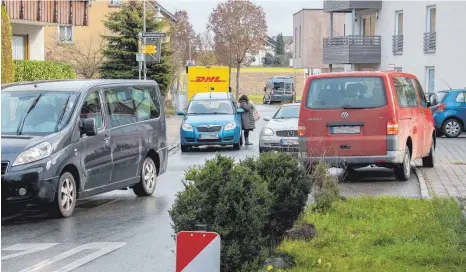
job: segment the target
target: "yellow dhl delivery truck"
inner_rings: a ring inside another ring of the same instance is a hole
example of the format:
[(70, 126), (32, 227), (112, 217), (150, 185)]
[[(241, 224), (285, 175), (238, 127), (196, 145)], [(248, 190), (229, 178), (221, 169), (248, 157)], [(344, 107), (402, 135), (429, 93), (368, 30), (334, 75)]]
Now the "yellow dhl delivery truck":
[(206, 92), (229, 92), (229, 71), (228, 67), (224, 66), (188, 66), (188, 101), (190, 101), (193, 95), (197, 93)]

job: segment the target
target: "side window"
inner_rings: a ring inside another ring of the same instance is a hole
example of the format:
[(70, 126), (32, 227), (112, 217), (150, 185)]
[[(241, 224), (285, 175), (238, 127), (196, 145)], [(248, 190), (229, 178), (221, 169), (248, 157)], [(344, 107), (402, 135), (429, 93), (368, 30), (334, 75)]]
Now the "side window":
[(465, 103), (466, 103), (466, 93), (464, 92), (461, 93), (460, 92), (456, 98), (456, 102)]
[(137, 119), (139, 121), (143, 121), (160, 117), (160, 103), (158, 103), (158, 99), (154, 87), (132, 87), (132, 95), (134, 100)]
[(96, 121), (97, 126), (99, 129), (103, 127), (102, 111), (101, 100), (99, 95), (97, 91), (92, 91), (87, 97), (82, 107), (80, 114), (80, 119), (83, 120), (87, 118), (94, 118)]
[(420, 102), (420, 106), (425, 108), (426, 106), (427, 108), (427, 98), (420, 84), (417, 79), (412, 79), (416, 88), (418, 96), (419, 96)]
[(411, 79), (402, 77), (396, 77), (393, 79), (397, 95), (397, 97), (400, 107), (404, 108), (417, 107), (418, 105), (417, 97), (416, 95), (416, 91), (412, 82)]
[(135, 104), (133, 100), (131, 91), (126, 87), (117, 87), (115, 88), (110, 88), (105, 90), (105, 98), (107, 103), (112, 127), (116, 127), (125, 125), (137, 122), (137, 120), (135, 108)]

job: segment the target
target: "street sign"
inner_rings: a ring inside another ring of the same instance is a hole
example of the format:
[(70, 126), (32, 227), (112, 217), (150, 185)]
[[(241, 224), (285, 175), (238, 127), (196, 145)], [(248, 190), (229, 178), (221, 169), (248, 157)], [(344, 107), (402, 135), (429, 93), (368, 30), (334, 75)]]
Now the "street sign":
[(143, 53), (150, 54), (155, 54), (156, 52), (156, 47), (155, 45), (151, 45), (147, 44), (148, 45), (143, 46)]
[(136, 61), (141, 62), (144, 60), (144, 54), (140, 53), (136, 53)]
[(182, 231), (177, 234), (176, 241), (176, 272), (196, 272), (200, 271), (207, 272), (220, 272), (220, 252), (221, 240), (219, 234), (212, 232), (190, 231)]
[(165, 33), (153, 32), (143, 32), (142, 35), (143, 38), (165, 38), (166, 36), (166, 34)]

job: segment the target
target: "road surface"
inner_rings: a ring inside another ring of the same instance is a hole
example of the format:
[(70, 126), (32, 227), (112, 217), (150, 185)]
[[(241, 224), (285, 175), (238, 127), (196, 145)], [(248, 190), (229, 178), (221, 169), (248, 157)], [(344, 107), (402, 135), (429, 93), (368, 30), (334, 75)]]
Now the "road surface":
[[(240, 151), (234, 151), (230, 148), (209, 148), (181, 154), (180, 150), (174, 150), (169, 157), (168, 171), (158, 179), (157, 190), (154, 196), (138, 199), (131, 190), (120, 190), (80, 200), (73, 217), (65, 219), (51, 219), (37, 211), (28, 211), (9, 218), (2, 218), (1, 239), (2, 256), (1, 267), (3, 272), (34, 271), (64, 271), (123, 272), (131, 271), (144, 272), (154, 272), (174, 271), (175, 261), (175, 245), (168, 212), (176, 197), (176, 193), (183, 190), (182, 182), (184, 171), (196, 165), (200, 165), (207, 159), (213, 158), (217, 152), (239, 159), (258, 154), (258, 133), (265, 122), (261, 120), (257, 123), (257, 128), (251, 135), (255, 145), (246, 147), (242, 147)], [(346, 182), (340, 185), (342, 194), (346, 196), (367, 194), (374, 195), (387, 195), (419, 197), (420, 191), (418, 182), (414, 175), (409, 182), (395, 182), (391, 171), (376, 169), (370, 169), (359, 174), (363, 178), (356, 181)], [(271, 116), (278, 107), (257, 105), (261, 116)]]

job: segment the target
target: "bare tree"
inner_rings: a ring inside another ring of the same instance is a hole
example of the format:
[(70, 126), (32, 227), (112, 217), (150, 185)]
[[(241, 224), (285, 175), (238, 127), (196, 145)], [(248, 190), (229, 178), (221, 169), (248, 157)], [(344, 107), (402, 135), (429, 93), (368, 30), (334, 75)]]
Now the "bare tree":
[(195, 33), (191, 24), (189, 21), (189, 17), (187, 11), (176, 11), (174, 15), (177, 20), (171, 23), (170, 30), (170, 45), (173, 52), (172, 57), (172, 65), (174, 73), (176, 80), (176, 92), (179, 92), (181, 73), (184, 69), (185, 65), (185, 61), (189, 58), (189, 54), (190, 46), (192, 46), (195, 38)]
[(194, 42), (196, 49), (196, 54), (195, 58), (196, 60), (196, 64), (204, 66), (209, 66), (216, 64), (216, 58), (214, 48), (214, 40), (213, 33), (207, 30), (202, 33), (199, 33), (196, 37), (195, 44)]
[(229, 1), (218, 4), (217, 8), (212, 12), (209, 19), (208, 28), (214, 33), (215, 49), (217, 53), (218, 60), (228, 65), (231, 70), (232, 66), (236, 68), (236, 97), (239, 93), (239, 81), (240, 69), (247, 59), (247, 53), (251, 53), (256, 52), (262, 48), (266, 37), (267, 25), (263, 9), (249, 1)]
[(105, 42), (101, 35), (91, 35), (88, 40), (81, 41), (77, 41), (73, 43), (57, 43), (58, 39), (55, 35), (52, 36), (51, 43), (47, 45), (46, 59), (54, 61), (64, 61), (73, 65), (78, 75), (88, 79), (94, 78), (98, 77), (99, 69), (104, 59), (102, 52), (105, 46)]

